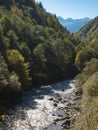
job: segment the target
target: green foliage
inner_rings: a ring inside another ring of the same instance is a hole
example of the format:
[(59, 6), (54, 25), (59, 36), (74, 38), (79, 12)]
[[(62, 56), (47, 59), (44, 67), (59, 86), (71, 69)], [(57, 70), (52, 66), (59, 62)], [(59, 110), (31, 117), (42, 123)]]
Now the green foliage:
[(21, 52), (27, 61), (30, 61), (31, 52), (29, 48), (25, 42), (23, 42), (19, 45), (19, 50), (20, 48)]
[(81, 39), (87, 41), (85, 42), (96, 43), (98, 42), (98, 33), (97, 35), (98, 29), (98, 17), (97, 17), (93, 19), (87, 24), (78, 31), (75, 35)]
[[(70, 35), (68, 31), (61, 26), (56, 16), (46, 12), (41, 3), (36, 3), (35, 0), (1, 0), (0, 3), (0, 54), (1, 52), (0, 58), (1, 62), (0, 67), (0, 79), (1, 77), (0, 83), (1, 99), (6, 102), (7, 98), (9, 103), (11, 99), (12, 98), (16, 96), (20, 93), (25, 91), (23, 90), (27, 90), (31, 87), (30, 86), (35, 84), (38, 85), (50, 83), (58, 80), (62, 80), (66, 78), (71, 78), (75, 76), (77, 72), (74, 62), (76, 53), (75, 50), (75, 45), (78, 44), (78, 40), (71, 35)], [(8, 95), (6, 99), (4, 95)]]
[(98, 17), (96, 17), (96, 18), (92, 20), (86, 25), (82, 28), (81, 27), (80, 31), (75, 34), (77, 36), (83, 41), (84, 45), (82, 44), (76, 46), (77, 54), (75, 59), (75, 63), (79, 70), (81, 70), (81, 73), (77, 76), (76, 81), (76, 86), (79, 92), (81, 92), (82, 95), (80, 96), (82, 97), (81, 104), (81, 112), (77, 118), (76, 116), (75, 128), (74, 126), (73, 130), (97, 130), (98, 128), (98, 33), (97, 35), (98, 29)]
[(75, 59), (75, 63), (79, 70), (81, 70), (85, 67), (86, 63), (92, 59), (93, 58), (98, 58), (98, 50), (97, 52), (98, 48), (98, 46), (95, 42), (95, 44), (90, 44), (84, 47), (84, 48), (77, 52), (76, 58)]
[(9, 80), (8, 78), (9, 83), (9, 87), (13, 89), (14, 92), (19, 92), (21, 89), (21, 83), (20, 83), (18, 75), (14, 72), (12, 72), (9, 76)]
[[(97, 17), (82, 28), (79, 32), (75, 34), (76, 36), (70, 35), (68, 31), (61, 26), (56, 16), (46, 12), (41, 3), (36, 3), (35, 0), (0, 0), (0, 104), (2, 101), (2, 105), (7, 106), (19, 98), (19, 94), (29, 89), (31, 85), (38, 85), (45, 84), (59, 80), (62, 80), (66, 78), (71, 78), (75, 76), (77, 72), (76, 65), (79, 70), (83, 71), (77, 78), (76, 86), (80, 86), (79, 89), (83, 92), (82, 99), (81, 111), (84, 113), (80, 115), (82, 120), (79, 123), (80, 117), (77, 121), (76, 125), (75, 130), (96, 130), (96, 121), (98, 121), (97, 107), (98, 101), (98, 81), (97, 83), (98, 75), (98, 43), (97, 45), (98, 39), (97, 33), (98, 31), (98, 17)], [(76, 37), (77, 35), (80, 39), (83, 37), (82, 42)], [(97, 59), (91, 59), (95, 57)], [(91, 109), (88, 110), (89, 106)], [(79, 124), (77, 128), (78, 122)]]
[(97, 70), (98, 72), (98, 60), (94, 58), (92, 59), (91, 60), (91, 61), (87, 63), (85, 67), (82, 71), (80, 75), (77, 76), (77, 80), (76, 84), (78, 84), (75, 86), (80, 86), (81, 87), (86, 81), (89, 77), (90, 76), (96, 72)]
[(0, 53), (0, 92), (2, 89), (3, 88), (8, 86), (8, 78), (9, 72), (8, 67), (3, 57), (3, 55), (2, 57)]
[(0, 105), (8, 106), (8, 103), (10, 106), (10, 104), (17, 94), (20, 92), (21, 88), (21, 83), (20, 83), (18, 75), (14, 72), (12, 73), (9, 72), (7, 63), (6, 62), (3, 57), (3, 55), (2, 57), (0, 53)]
[(85, 130), (89, 129), (87, 130), (97, 130), (98, 124), (98, 105), (97, 107), (98, 103), (98, 60), (96, 59), (92, 59), (91, 61), (87, 63), (86, 67), (83, 69), (82, 73), (81, 73), (77, 76), (76, 85), (79, 88), (77, 89), (82, 89), (82, 95), (81, 108), (81, 112), (79, 116), (79, 117), (76, 118), (76, 123), (74, 129), (75, 130), (81, 130), (81, 129)]
[(7, 53), (7, 58), (10, 69), (12, 72), (13, 70), (19, 75), (19, 79), (21, 84), (23, 88), (23, 89), (27, 89), (30, 84), (29, 69), (28, 70), (29, 66), (29, 63), (25, 63), (24, 57), (21, 55), (19, 51), (12, 49), (13, 50), (8, 50)]
[(21, 85), (19, 81), (19, 77), (18, 76), (15, 72), (11, 73), (9, 72), (7, 64), (2, 56), (0, 54), (0, 92), (1, 92), (3, 88), (8, 88), (9, 87), (13, 89), (14, 90), (15, 90), (18, 89), (16, 90), (20, 89)]

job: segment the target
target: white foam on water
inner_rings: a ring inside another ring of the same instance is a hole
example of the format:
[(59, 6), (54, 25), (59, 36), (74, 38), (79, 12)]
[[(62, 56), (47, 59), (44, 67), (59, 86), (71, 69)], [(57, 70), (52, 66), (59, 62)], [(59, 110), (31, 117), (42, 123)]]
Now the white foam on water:
[[(52, 85), (44, 86), (37, 91), (41, 93), (40, 94), (39, 96), (37, 93), (37, 96), (35, 91), (34, 99), (32, 98), (34, 93), (30, 93), (30, 95), (26, 97), (24, 97), (24, 99), (23, 103), (16, 107), (16, 111), (19, 112), (21, 111), (25, 113), (25, 118), (23, 121), (21, 118), (14, 121), (13, 130), (31, 130), (31, 127), (34, 130), (42, 130), (54, 122), (58, 117), (59, 116), (54, 116), (53, 113), (55, 113), (56, 110), (61, 107), (65, 107), (66, 104), (62, 103), (64, 102), (59, 102), (56, 104), (57, 106), (54, 105), (54, 101), (57, 97), (57, 95), (58, 93), (60, 97), (65, 98), (67, 94), (72, 94), (74, 89), (75, 89), (74, 80), (70, 81), (70, 82), (68, 81), (60, 82)], [(33, 108), (33, 104), (36, 102), (35, 108)], [(42, 98), (39, 98), (40, 95), (42, 95), (43, 95)], [(53, 98), (51, 101), (50, 98)]]

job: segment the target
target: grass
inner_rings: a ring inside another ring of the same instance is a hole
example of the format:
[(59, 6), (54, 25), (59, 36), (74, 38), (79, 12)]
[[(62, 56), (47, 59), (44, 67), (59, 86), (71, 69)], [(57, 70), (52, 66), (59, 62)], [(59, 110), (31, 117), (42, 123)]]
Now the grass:
[(76, 85), (78, 88), (79, 89), (83, 90), (82, 91), (81, 108), (80, 106), (81, 110), (81, 113), (76, 117), (75, 122), (75, 126), (70, 130), (98, 130), (98, 60), (94, 59), (92, 59), (87, 65), (82, 72), (82, 73), (77, 76), (77, 80)]

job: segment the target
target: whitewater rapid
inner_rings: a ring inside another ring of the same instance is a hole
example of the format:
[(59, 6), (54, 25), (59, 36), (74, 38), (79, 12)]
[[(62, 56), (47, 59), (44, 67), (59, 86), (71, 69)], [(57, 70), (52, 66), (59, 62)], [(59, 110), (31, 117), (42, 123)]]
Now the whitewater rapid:
[(9, 123), (10, 121), (9, 130), (61, 130), (61, 127), (64, 121), (62, 120), (64, 117), (67, 110), (66, 107), (72, 100), (74, 96), (75, 84), (75, 80), (66, 80), (68, 81), (59, 82), (51, 85), (43, 86), (40, 88), (29, 92), (24, 95), (22, 101), (18, 104), (17, 104), (13, 110), (9, 110), (9, 113), (13, 113), (9, 116)]

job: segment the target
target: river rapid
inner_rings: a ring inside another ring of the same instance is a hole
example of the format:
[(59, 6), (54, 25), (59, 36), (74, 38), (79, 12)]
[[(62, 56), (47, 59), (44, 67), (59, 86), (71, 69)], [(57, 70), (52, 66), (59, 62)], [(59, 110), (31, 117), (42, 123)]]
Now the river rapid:
[(58, 82), (54, 84), (45, 86), (40, 87), (42, 88), (32, 90), (32, 91), (25, 93), (25, 94), (22, 99), (23, 100), (12, 109), (8, 110), (8, 114), (6, 120), (3, 120), (6, 122), (6, 126), (4, 129), (3, 126), (0, 130), (65, 130), (70, 128), (71, 127), (69, 126), (73, 124), (73, 120), (70, 119), (73, 119), (79, 113), (76, 108), (77, 103), (78, 101), (75, 95), (75, 80), (65, 80), (67, 81)]

